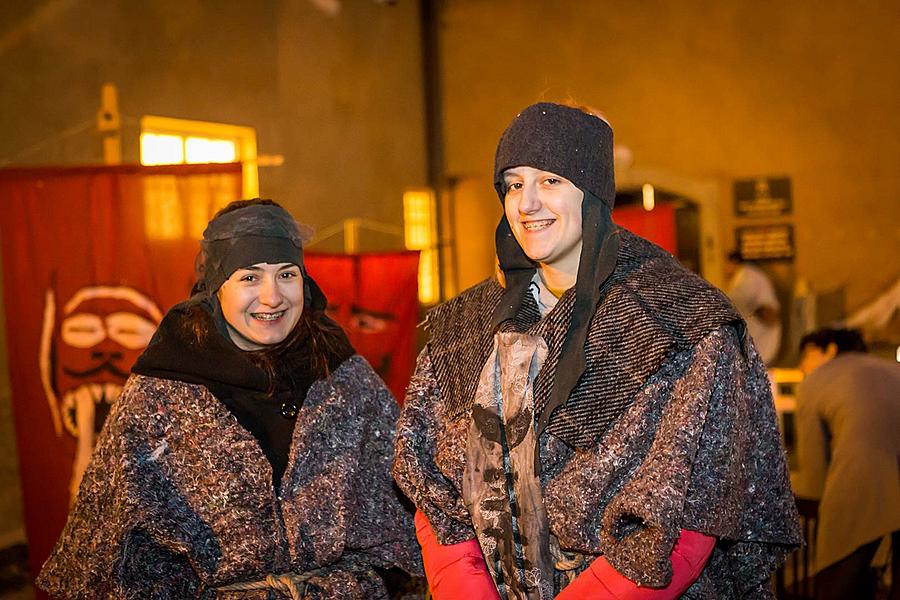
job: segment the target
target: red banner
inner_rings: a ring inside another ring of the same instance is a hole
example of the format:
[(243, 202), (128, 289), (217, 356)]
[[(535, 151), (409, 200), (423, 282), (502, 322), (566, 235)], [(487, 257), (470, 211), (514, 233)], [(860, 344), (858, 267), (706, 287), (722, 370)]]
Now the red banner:
[(306, 253), (305, 260), (308, 271), (324, 291), (329, 301), (329, 314), (344, 328), (357, 352), (366, 358), (385, 381), (398, 402), (402, 403), (415, 361), (416, 341), (415, 330), (419, 316), (417, 273), (418, 269), (418, 252), (400, 252), (355, 255)]
[(676, 256), (678, 255), (675, 215), (675, 207), (669, 203), (658, 203), (653, 210), (648, 211), (639, 206), (628, 206), (616, 207), (613, 212), (613, 221), (617, 224), (642, 237), (651, 241)]
[(0, 170), (0, 225), (7, 338), (13, 405), (31, 569), (35, 576), (51, 550), (65, 522), (72, 492), (89, 457), (93, 441), (133, 362), (147, 344), (166, 309), (189, 295), (200, 234), (214, 211), (241, 195), (241, 168), (239, 164), (156, 167), (135, 166)]

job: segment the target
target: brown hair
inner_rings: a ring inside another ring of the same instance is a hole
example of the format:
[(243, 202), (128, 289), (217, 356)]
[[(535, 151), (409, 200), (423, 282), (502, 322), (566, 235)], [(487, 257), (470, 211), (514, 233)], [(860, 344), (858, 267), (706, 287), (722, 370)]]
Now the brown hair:
[(280, 381), (293, 385), (299, 370), (304, 370), (311, 375), (313, 380), (327, 378), (338, 365), (354, 353), (353, 349), (342, 328), (322, 311), (304, 310), (297, 324), (288, 336), (277, 344), (258, 350), (247, 352), (248, 358), (257, 366), (266, 372), (270, 382), (269, 394), (273, 394)]

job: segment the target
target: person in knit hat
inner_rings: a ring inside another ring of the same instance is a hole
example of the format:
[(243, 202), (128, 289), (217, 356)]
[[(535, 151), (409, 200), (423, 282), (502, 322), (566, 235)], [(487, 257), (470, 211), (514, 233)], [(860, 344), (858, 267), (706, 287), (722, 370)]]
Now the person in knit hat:
[(681, 266), (669, 253), (615, 225), (611, 217), (615, 196), (612, 130), (606, 121), (588, 112), (559, 104), (538, 103), (520, 112), (502, 135), (495, 156), (494, 185), (504, 209), (495, 238), (503, 285), (494, 279), (484, 281), (433, 310), (427, 318), (428, 342), (420, 355), (399, 422), (393, 474), (399, 485), (417, 506), (416, 529), (433, 598), (574, 599), (611, 598), (771, 598), (770, 573), (801, 539), (767, 374), (737, 312), (721, 292)]
[(301, 229), (288, 212), (273, 201), (256, 199), (231, 203), (212, 219), (203, 235), (197, 281), (191, 298), (169, 310), (144, 353), (140, 356), (103, 430), (64, 531), (38, 578), (38, 585), (59, 599), (116, 598), (388, 598), (385, 582), (398, 580), (395, 570), (419, 571), (412, 517), (393, 490), (389, 467), (394, 429), (399, 410), (389, 391), (365, 360), (356, 354), (340, 327), (325, 314), (326, 298), (304, 267)]

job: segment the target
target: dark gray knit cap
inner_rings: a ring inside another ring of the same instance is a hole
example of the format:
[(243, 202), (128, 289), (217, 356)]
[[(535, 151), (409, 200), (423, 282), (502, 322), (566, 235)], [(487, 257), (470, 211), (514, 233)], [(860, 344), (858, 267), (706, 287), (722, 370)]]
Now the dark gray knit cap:
[[(527, 166), (554, 173), (569, 180), (585, 194), (582, 204), (582, 246), (575, 287), (575, 303), (561, 351), (566, 360), (559, 363), (549, 401), (537, 421), (537, 433), (542, 433), (555, 409), (565, 402), (586, 368), (584, 346), (590, 321), (603, 296), (603, 285), (614, 270), (618, 254), (619, 234), (610, 216), (615, 197), (612, 130), (604, 120), (575, 108), (549, 103), (540, 103), (530, 106), (517, 115), (500, 139), (495, 157), (494, 184), (502, 203), (507, 192), (502, 172), (512, 167)], [(517, 316), (537, 267), (525, 254), (515, 238), (504, 212), (496, 231), (496, 247), (499, 264), (506, 281), (505, 291), (493, 315), (494, 326)]]
[(293, 263), (299, 266), (303, 264), (302, 243), (298, 225), (287, 211), (276, 205), (252, 204), (215, 217), (208, 225), (201, 241), (204, 268), (202, 277), (207, 293), (212, 294), (238, 269), (259, 263)]
[(214, 296), (223, 283), (238, 269), (261, 263), (277, 264), (292, 263), (299, 266), (303, 275), (306, 306), (313, 310), (324, 310), (327, 300), (316, 282), (307, 274), (303, 260), (302, 237), (299, 225), (285, 209), (273, 203), (267, 205), (262, 199), (255, 199), (261, 201), (219, 215), (210, 221), (201, 240), (201, 260), (198, 269), (198, 280), (193, 293), (200, 293), (215, 307), (217, 302)]
[(530, 106), (517, 115), (501, 137), (495, 154), (494, 185), (502, 200), (505, 196), (506, 190), (503, 173), (506, 169), (519, 166), (527, 166), (561, 175), (582, 190), (591, 193), (612, 208), (615, 197), (615, 186), (613, 152), (613, 132), (609, 125), (600, 118), (571, 107), (550, 103), (539, 103)]

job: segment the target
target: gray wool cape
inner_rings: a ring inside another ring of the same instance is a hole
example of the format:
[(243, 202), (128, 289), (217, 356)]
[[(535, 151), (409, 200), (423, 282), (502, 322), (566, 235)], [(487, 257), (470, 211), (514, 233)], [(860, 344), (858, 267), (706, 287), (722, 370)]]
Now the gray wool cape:
[(362, 356), (354, 355), (342, 363), (329, 377), (312, 383), (298, 416), (287, 467), (277, 496), (272, 483), (271, 468), (257, 441), (204, 386), (132, 374), (103, 429), (65, 530), (36, 582), (55, 597), (67, 599), (108, 598), (184, 599), (189, 598), (276, 598), (275, 592), (215, 592), (217, 586), (260, 579), (270, 573), (322, 571), (310, 579), (305, 598), (354, 599), (387, 598), (383, 582), (373, 568), (397, 566), (411, 572), (421, 572), (411, 516), (403, 510), (393, 490), (389, 472), (395, 424), (399, 408), (387, 389)]
[[(770, 598), (770, 573), (802, 541), (767, 372), (744, 331), (743, 324), (723, 294), (679, 265), (667, 252), (622, 229), (616, 271), (604, 285), (603, 298), (592, 319), (586, 345), (587, 368), (566, 403), (554, 412), (539, 440), (540, 484), (551, 536), (566, 555), (586, 558), (579, 571), (600, 554), (618, 571), (641, 586), (660, 587), (671, 581), (670, 554), (681, 529), (691, 529), (718, 538), (705, 570), (685, 594), (685, 598)], [(464, 371), (479, 370), (493, 343), (489, 320), (502, 291), (497, 281), (487, 280), (438, 308), (429, 317), (430, 342), (420, 355), (399, 422), (393, 472), (398, 484), (427, 517), (442, 545), (475, 538), (472, 516), (463, 495), (469, 426), (476, 378)], [(550, 351), (534, 383), (535, 415), (549, 395), (563, 335), (575, 300), (570, 290), (543, 319), (526, 296), (522, 313), (507, 327), (544, 338)], [(557, 594), (567, 580), (557, 576)]]

